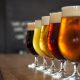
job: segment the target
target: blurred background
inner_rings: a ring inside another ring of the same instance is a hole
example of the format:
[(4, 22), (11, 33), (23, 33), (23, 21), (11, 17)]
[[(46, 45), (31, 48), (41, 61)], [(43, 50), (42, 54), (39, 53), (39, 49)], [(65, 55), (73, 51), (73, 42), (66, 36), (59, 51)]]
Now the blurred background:
[(80, 0), (0, 0), (0, 54), (1, 52), (4, 53), (16, 53), (20, 51), (20, 50), (24, 51), (26, 49), (24, 43), (24, 31), (23, 26), (27, 24), (26, 23), (30, 21), (34, 21), (36, 19), (40, 19), (41, 17), (42, 16), (49, 15), (50, 12), (59, 11), (61, 10), (61, 7), (65, 6), (74, 5), (78, 5), (80, 4)]

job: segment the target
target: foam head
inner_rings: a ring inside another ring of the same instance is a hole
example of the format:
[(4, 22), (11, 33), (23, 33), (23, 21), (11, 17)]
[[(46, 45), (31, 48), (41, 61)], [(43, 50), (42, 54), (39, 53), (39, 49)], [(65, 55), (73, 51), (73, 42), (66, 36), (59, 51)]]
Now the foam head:
[(27, 25), (27, 30), (34, 30), (35, 26), (34, 22), (28, 22)]
[(35, 28), (41, 27), (41, 20), (35, 20)]
[(53, 12), (55, 13), (50, 13), (50, 23), (60, 23), (61, 22), (62, 12)]
[(49, 25), (50, 16), (42, 16), (41, 23), (43, 25)]
[(80, 16), (80, 6), (64, 6), (66, 7), (62, 7), (62, 16)]

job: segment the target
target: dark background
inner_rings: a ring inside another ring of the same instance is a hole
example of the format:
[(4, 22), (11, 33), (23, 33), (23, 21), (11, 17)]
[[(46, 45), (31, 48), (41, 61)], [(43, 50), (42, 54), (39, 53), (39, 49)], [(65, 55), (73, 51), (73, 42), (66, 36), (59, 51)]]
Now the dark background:
[(12, 21), (16, 22), (17, 21), (21, 22), (28, 21), (35, 21), (33, 20), (38, 19), (42, 17), (40, 16), (49, 15), (50, 12), (59, 11), (61, 10), (61, 7), (65, 6), (74, 5), (78, 5), (80, 4), (80, 0), (0, 0), (0, 52), (6, 52), (4, 53), (13, 52), (18, 52), (19, 50), (23, 50), (24, 48), (23, 40), (19, 40), (15, 38), (15, 35), (18, 34), (14, 32), (13, 29), (12, 25), (11, 24)]

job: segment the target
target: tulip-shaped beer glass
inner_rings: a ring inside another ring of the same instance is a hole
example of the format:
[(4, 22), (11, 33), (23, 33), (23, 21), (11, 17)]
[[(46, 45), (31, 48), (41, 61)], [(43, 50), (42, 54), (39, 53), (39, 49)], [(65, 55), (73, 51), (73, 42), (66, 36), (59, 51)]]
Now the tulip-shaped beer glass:
[(61, 67), (58, 73), (57, 71), (54, 75), (53, 73), (52, 76), (56, 79), (64, 78), (68, 76), (67, 75), (65, 71), (64, 66), (65, 59), (61, 53), (58, 46), (58, 37), (60, 26), (61, 19), (62, 13), (60, 12), (56, 12), (54, 13), (50, 13), (50, 23), (49, 28), (48, 41), (48, 45), (49, 49), (55, 57), (56, 58), (61, 62)]
[(35, 20), (35, 26), (33, 39), (33, 46), (35, 50), (39, 55), (39, 56), (43, 58), (43, 64), (37, 67), (36, 70), (42, 71), (46, 69), (47, 66), (46, 57), (44, 53), (40, 48), (39, 42), (40, 40), (41, 28), (42, 27), (41, 24), (41, 20)]
[(26, 24), (28, 25), (26, 27), (25, 25), (26, 33), (25, 37), (26, 43), (26, 45), (29, 51), (33, 56), (34, 54), (35, 59), (34, 63), (28, 65), (29, 68), (34, 68), (38, 66), (38, 55), (35, 51), (33, 47), (33, 42), (32, 44), (34, 30), (35, 26), (34, 22), (30, 22)]
[(80, 80), (80, 76), (78, 72), (78, 64), (80, 61), (80, 6), (65, 6), (67, 7), (62, 7), (62, 17), (60, 30), (59, 37), (58, 41), (60, 50), (63, 56), (68, 60), (72, 61), (72, 62), (74, 66), (74, 71), (72, 75), (72, 76), (69, 77), (65, 80)]
[(51, 64), (50, 68), (43, 72), (46, 72), (44, 73), (51, 75), (49, 74), (54, 73), (55, 68), (54, 61), (54, 57), (51, 52), (48, 48), (48, 36), (49, 28), (49, 24), (50, 16), (42, 16), (41, 21), (42, 25), (40, 37), (40, 47), (42, 51), (43, 51), (47, 58), (48, 57), (50, 59), (52, 64)]

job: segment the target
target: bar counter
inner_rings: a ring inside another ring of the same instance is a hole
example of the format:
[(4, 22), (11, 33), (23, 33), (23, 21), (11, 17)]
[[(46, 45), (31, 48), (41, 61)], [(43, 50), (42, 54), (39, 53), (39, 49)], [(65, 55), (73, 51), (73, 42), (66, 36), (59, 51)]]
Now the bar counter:
[[(22, 55), (16, 54), (12, 53), (14, 54), (0, 54), (0, 80), (55, 80), (50, 77), (52, 76), (45, 75), (41, 72), (28, 68), (27, 65), (33, 62), (34, 61), (34, 57), (30, 54), (24, 54)], [(68, 64), (67, 72), (70, 71), (69, 73), (72, 73), (73, 71), (73, 67), (71, 67), (72, 65)], [(68, 66), (68, 65), (70, 65), (70, 67)], [(40, 59), (39, 61), (41, 61)]]

